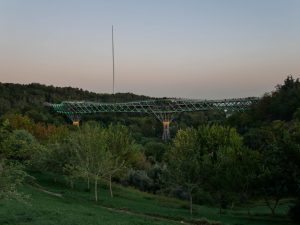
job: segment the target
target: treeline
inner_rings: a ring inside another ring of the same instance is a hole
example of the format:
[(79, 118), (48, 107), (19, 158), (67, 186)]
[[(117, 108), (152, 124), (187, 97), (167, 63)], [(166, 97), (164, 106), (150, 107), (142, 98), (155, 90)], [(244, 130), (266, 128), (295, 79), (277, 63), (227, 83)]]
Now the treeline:
[(0, 83), (0, 115), (10, 112), (15, 112), (27, 115), (36, 122), (56, 123), (58, 124), (65, 120), (53, 113), (50, 113), (48, 109), (44, 107), (44, 102), (55, 103), (59, 103), (63, 101), (74, 100), (99, 101), (100, 102), (113, 102), (115, 101), (120, 102), (149, 99), (150, 97), (128, 93), (116, 93), (115, 95), (109, 94), (100, 94), (83, 90), (78, 88), (66, 87), (60, 87), (48, 86), (36, 83), (28, 84), (24, 85), (22, 84), (4, 83)]
[[(150, 99), (151, 97), (129, 93), (103, 94), (99, 94), (83, 90), (78, 88), (66, 87), (60, 87), (48, 86), (36, 83), (26, 85), (7, 83), (0, 83), (0, 116), (7, 116), (17, 114), (28, 117), (33, 123), (39, 123), (48, 126), (66, 124), (71, 124), (70, 119), (59, 114), (44, 106), (44, 102), (55, 103), (60, 103), (63, 101), (74, 100), (72, 101), (80, 100), (100, 102), (124, 102)], [(135, 138), (139, 140), (139, 142), (144, 143), (148, 141), (147, 138), (160, 138), (162, 131), (162, 124), (153, 117), (150, 117), (143, 114), (109, 113), (102, 113), (100, 114), (83, 115), (82, 120), (83, 121), (95, 120), (107, 125), (111, 123), (120, 123), (129, 127)], [(171, 133), (175, 135), (176, 131), (180, 128), (183, 128), (191, 126), (196, 126), (208, 121), (216, 121), (226, 117), (218, 112), (210, 112), (206, 112), (184, 113), (178, 116), (171, 127)]]
[[(77, 182), (85, 182), (88, 190), (92, 191), (95, 201), (99, 201), (98, 188), (99, 182), (108, 184), (113, 198), (113, 182), (133, 186), (141, 190), (158, 194), (169, 195), (188, 200), (190, 212), (193, 213), (193, 203), (218, 205), (221, 213), (227, 208), (246, 204), (253, 200), (262, 199), (269, 208), (272, 215), (276, 215), (276, 209), (283, 198), (295, 198), (295, 204), (291, 207), (289, 214), (293, 220), (299, 221), (300, 197), (300, 100), (300, 81), (289, 76), (282, 85), (278, 85), (275, 91), (266, 95), (248, 111), (241, 113), (236, 113), (227, 119), (222, 115), (216, 115), (214, 111), (209, 114), (184, 114), (181, 118), (194, 119), (194, 124), (184, 123), (179, 126), (175, 136), (170, 143), (164, 143), (152, 137), (156, 134), (145, 136), (143, 132), (153, 132), (154, 126), (143, 117), (136, 118), (132, 116), (127, 124), (109, 123), (101, 123), (94, 121), (85, 122), (80, 128), (70, 126), (36, 122), (26, 114), (7, 113), (1, 117), (0, 136), (0, 185), (4, 185), (0, 190), (0, 197), (25, 199), (16, 189), (22, 183), (33, 179), (27, 174), (33, 171), (56, 174), (57, 177), (64, 177), (66, 182), (71, 188), (76, 188)], [(207, 122), (209, 116), (213, 118), (224, 118), (220, 121)]]
[[(266, 204), (269, 206), (273, 214), (281, 198), (289, 196), (297, 197), (297, 204), (290, 209), (290, 216), (296, 221), (300, 221), (300, 136), (300, 83), (299, 78), (295, 79), (289, 75), (282, 85), (277, 86), (274, 92), (265, 94), (262, 99), (247, 112), (236, 114), (229, 118), (228, 123), (232, 126), (236, 127), (239, 132), (242, 136), (244, 145), (253, 152), (256, 151), (261, 157), (259, 166), (260, 172), (256, 178), (255, 183), (261, 191), (260, 194), (265, 200)], [(268, 198), (274, 199), (274, 204), (272, 207)], [(253, 189), (257, 190), (256, 185)]]

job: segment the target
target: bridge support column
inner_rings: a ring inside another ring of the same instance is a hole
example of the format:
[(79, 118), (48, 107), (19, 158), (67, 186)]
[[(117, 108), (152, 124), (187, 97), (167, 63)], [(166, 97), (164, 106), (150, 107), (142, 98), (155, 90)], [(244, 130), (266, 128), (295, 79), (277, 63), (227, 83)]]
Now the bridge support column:
[(80, 121), (72, 121), (72, 125), (75, 126), (79, 126), (80, 125)]
[(162, 138), (165, 142), (166, 141), (170, 139), (170, 131), (169, 129), (170, 121), (162, 121), (163, 127), (163, 133)]
[(158, 114), (154, 113), (158, 120), (162, 123), (163, 127), (163, 130), (162, 139), (165, 141), (169, 140), (171, 138), (170, 135), (170, 123), (172, 122), (173, 118), (172, 114), (170, 113), (162, 113)]
[(68, 116), (72, 122), (72, 125), (77, 126), (81, 125), (80, 124), (80, 118), (81, 120), (80, 115), (75, 114), (71, 114), (69, 115)]

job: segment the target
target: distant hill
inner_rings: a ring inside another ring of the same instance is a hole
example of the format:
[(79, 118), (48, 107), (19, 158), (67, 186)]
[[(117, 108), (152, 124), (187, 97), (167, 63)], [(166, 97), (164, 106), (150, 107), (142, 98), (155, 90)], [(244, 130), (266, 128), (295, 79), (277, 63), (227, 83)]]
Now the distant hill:
[(115, 101), (120, 102), (149, 99), (150, 97), (140, 95), (136, 95), (132, 93), (118, 93), (114, 95), (110, 94), (100, 94), (84, 90), (78, 88), (66, 87), (57, 87), (44, 85), (36, 83), (27, 84), (1, 83), (0, 81), (0, 116), (6, 113), (13, 112), (21, 113), (28, 115), (33, 119), (38, 122), (54, 122), (52, 117), (58, 116), (48, 111), (50, 109), (46, 109), (43, 104), (44, 102), (57, 103), (68, 100), (82, 100), (89, 101), (110, 102)]

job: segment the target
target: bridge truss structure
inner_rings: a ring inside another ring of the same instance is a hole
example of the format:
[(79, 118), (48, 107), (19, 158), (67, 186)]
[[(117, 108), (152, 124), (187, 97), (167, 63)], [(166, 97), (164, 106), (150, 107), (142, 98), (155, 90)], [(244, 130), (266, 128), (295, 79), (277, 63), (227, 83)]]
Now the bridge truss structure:
[(70, 118), (74, 125), (78, 125), (82, 115), (86, 114), (107, 113), (113, 112), (116, 113), (136, 113), (153, 115), (163, 124), (163, 132), (162, 139), (167, 141), (170, 137), (170, 132), (169, 127), (174, 118), (174, 115), (180, 113), (185, 112), (208, 111), (212, 110), (217, 111), (222, 111), (228, 114), (238, 111), (243, 111), (249, 108), (253, 104), (257, 102), (260, 98), (252, 97), (240, 98), (217, 100), (203, 100), (181, 99), (152, 99), (148, 100), (117, 103), (92, 102), (86, 101), (65, 101), (59, 104), (46, 103), (46, 105), (51, 107), (58, 113), (64, 114)]

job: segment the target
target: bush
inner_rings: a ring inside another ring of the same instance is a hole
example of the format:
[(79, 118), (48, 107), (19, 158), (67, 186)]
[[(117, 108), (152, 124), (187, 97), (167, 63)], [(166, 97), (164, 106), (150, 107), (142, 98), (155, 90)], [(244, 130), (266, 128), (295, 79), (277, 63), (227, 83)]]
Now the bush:
[(3, 152), (0, 152), (8, 159), (13, 160), (17, 160), (28, 163), (31, 159), (33, 155), (37, 154), (41, 149), (42, 148), (41, 146), (35, 138), (28, 131), (24, 130), (14, 130), (7, 138), (7, 139), (3, 141), (2, 145), (3, 149)]
[(194, 195), (193, 201), (198, 204), (212, 205), (214, 204), (214, 200), (212, 196), (208, 192), (204, 191), (201, 189), (200, 189), (196, 191)]
[(145, 154), (147, 157), (148, 158), (153, 158), (154, 162), (155, 161), (161, 162), (163, 158), (164, 154), (166, 150), (166, 145), (162, 143), (151, 141), (152, 142), (148, 142), (145, 146)]
[(142, 191), (151, 191), (153, 187), (153, 180), (147, 175), (146, 171), (142, 170), (136, 170), (130, 169), (132, 170), (129, 170), (127, 175), (126, 177), (122, 179), (121, 183), (127, 185), (133, 186), (133, 187), (137, 188)]

